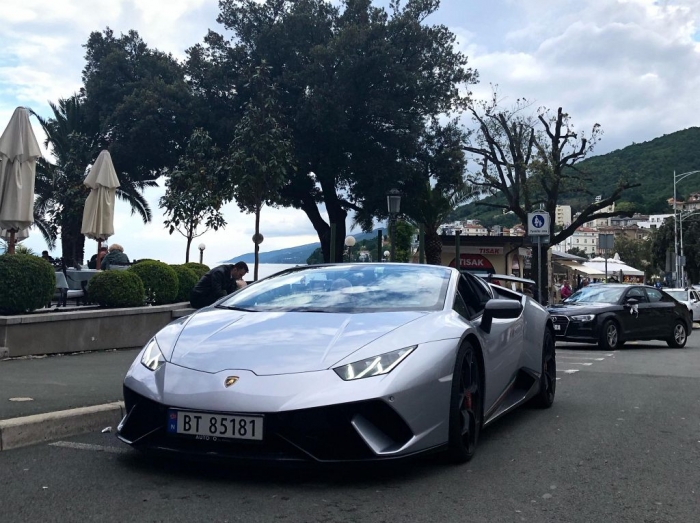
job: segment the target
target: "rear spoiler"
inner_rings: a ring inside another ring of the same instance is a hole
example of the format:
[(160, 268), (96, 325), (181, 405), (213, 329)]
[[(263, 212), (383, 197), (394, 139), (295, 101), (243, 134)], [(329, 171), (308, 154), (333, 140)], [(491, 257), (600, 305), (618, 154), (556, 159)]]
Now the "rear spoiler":
[(536, 282), (534, 280), (522, 278), (514, 276), (511, 276), (503, 274), (491, 274), (483, 278), (488, 282), (491, 283), (495, 280), (504, 281), (514, 282), (524, 284), (536, 285)]

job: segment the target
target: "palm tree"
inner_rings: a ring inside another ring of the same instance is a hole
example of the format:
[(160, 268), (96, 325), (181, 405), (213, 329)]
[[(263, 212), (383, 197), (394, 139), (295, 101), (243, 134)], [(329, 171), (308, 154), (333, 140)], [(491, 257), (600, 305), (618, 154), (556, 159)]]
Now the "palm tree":
[[(76, 94), (66, 99), (60, 99), (57, 104), (49, 103), (54, 116), (46, 120), (34, 112), (47, 137), (45, 142), (46, 148), (50, 147), (54, 164), (42, 158), (37, 163), (35, 190), (35, 222), (45, 238), (53, 232), (55, 240), (56, 231), (60, 230), (62, 255), (67, 265), (83, 261), (85, 237), (81, 233), (83, 207), (90, 190), (83, 183), (89, 165), (93, 163), (99, 153), (107, 144), (106, 136), (100, 132), (98, 123), (89, 117), (85, 108), (85, 97), (81, 94)], [(130, 204), (132, 212), (140, 215), (144, 223), (151, 221), (151, 210), (142, 193), (144, 188), (158, 185), (153, 181), (137, 181), (130, 178), (127, 173), (120, 173), (120, 186), (116, 192), (118, 198)]]
[(426, 262), (430, 264), (441, 265), (442, 242), (438, 233), (439, 227), (446, 221), (448, 217), (457, 207), (474, 196), (470, 186), (465, 183), (455, 188), (449, 188), (438, 185), (432, 187), (430, 183), (426, 183), (424, 191), (420, 195), (417, 205), (413, 205), (406, 214), (415, 225), (424, 225)]

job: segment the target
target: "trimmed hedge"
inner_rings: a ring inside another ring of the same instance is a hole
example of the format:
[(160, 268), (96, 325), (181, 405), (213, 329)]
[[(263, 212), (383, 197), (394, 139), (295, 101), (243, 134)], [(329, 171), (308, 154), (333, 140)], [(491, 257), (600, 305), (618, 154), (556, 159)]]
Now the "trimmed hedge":
[(109, 270), (96, 274), (90, 280), (87, 288), (90, 299), (102, 306), (111, 308), (134, 307), (143, 306), (145, 301), (145, 292), (143, 283), (137, 275), (126, 270)]
[(178, 292), (175, 302), (189, 302), (190, 298), (190, 293), (199, 280), (197, 273), (194, 270), (182, 265), (170, 265), (176, 272), (178, 279)]
[(178, 278), (177, 274), (173, 268), (162, 262), (156, 261), (144, 261), (132, 266), (126, 271), (134, 273), (142, 280), (145, 291), (147, 303), (155, 305), (161, 305), (175, 302), (178, 292)]
[(184, 264), (182, 266), (190, 269), (194, 271), (197, 276), (198, 280), (202, 278), (210, 269), (207, 265), (194, 262), (189, 262)]
[(32, 311), (45, 306), (52, 298), (56, 289), (56, 279), (54, 270), (51, 264), (36, 256), (25, 254), (5, 254), (0, 256), (0, 314), (20, 314)]

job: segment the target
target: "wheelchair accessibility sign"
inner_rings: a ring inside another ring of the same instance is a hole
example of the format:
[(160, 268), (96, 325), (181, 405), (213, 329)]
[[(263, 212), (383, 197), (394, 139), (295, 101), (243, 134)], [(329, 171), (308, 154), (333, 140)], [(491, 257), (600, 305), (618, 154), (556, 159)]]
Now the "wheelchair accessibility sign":
[(542, 211), (540, 212), (536, 212), (528, 213), (528, 230), (527, 234), (530, 236), (550, 236), (550, 215), (546, 212)]

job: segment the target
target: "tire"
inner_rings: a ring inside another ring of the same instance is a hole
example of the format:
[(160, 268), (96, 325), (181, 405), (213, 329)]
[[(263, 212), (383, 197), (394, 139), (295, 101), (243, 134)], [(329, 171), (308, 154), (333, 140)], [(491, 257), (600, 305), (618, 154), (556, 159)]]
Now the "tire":
[(618, 324), (612, 320), (608, 320), (604, 323), (600, 334), (599, 347), (604, 350), (617, 350), (620, 346), (620, 333)]
[(478, 352), (470, 342), (465, 342), (460, 349), (457, 356), (453, 376), (450, 402), (449, 421), (448, 457), (451, 462), (458, 464), (467, 462), (474, 456), (483, 421), (483, 386), (482, 369)]
[(549, 329), (546, 329), (542, 349), (542, 363), (539, 392), (531, 401), (533, 407), (545, 409), (551, 407), (554, 401), (556, 389), (556, 357), (554, 337)]
[(686, 345), (687, 339), (687, 328), (685, 324), (681, 321), (677, 321), (674, 326), (673, 334), (671, 338), (667, 340), (667, 345), (672, 348), (682, 348)]

